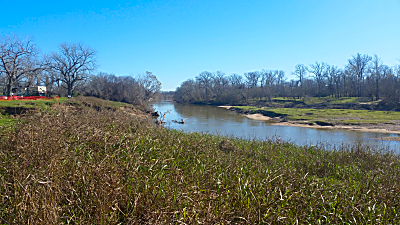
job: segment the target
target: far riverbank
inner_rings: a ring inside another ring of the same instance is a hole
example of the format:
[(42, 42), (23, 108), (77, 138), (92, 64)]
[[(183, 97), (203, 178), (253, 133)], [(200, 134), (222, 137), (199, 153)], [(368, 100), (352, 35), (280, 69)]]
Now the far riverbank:
[[(400, 134), (400, 113), (396, 112), (369, 111), (363, 110), (341, 110), (329, 109), (325, 110), (309, 109), (295, 109), (263, 108), (244, 106), (219, 106), (217, 107), (234, 111), (250, 119), (261, 121), (270, 121), (272, 125), (302, 127), (306, 128), (323, 129), (345, 130), (363, 132), (368, 132), (394, 134)], [(400, 137), (384, 137), (379, 140), (400, 141)], [(364, 117), (360, 115), (368, 114)], [(374, 121), (374, 117), (378, 119)]]

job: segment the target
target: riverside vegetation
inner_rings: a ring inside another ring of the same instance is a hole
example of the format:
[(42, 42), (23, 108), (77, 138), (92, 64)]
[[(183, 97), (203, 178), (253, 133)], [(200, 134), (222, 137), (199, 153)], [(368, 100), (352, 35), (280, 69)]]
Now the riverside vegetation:
[(291, 224), (295, 223), (330, 224), (396, 224), (400, 222), (400, 157), (391, 153), (375, 152), (367, 147), (347, 146), (331, 151), (325, 151), (313, 146), (298, 146), (275, 139), (266, 141), (236, 139), (197, 133), (186, 133), (152, 125), (139, 109), (129, 105), (92, 98), (80, 98), (52, 104), (49, 108), (35, 110), (5, 126), (1, 124), (0, 149), (0, 223), (11, 224), (163, 224), (171, 223), (238, 224)]

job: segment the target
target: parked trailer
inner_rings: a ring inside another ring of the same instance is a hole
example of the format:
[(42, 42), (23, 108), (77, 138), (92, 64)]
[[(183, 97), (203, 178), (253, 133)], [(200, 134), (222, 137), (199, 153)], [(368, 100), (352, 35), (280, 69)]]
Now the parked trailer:
[(58, 97), (53, 98), (49, 97), (46, 97), (47, 94), (45, 86), (38, 86), (36, 87), (16, 88), (13, 89), (13, 92), (11, 96), (0, 96), (0, 100), (50, 100), (54, 99), (58, 100), (60, 98)]

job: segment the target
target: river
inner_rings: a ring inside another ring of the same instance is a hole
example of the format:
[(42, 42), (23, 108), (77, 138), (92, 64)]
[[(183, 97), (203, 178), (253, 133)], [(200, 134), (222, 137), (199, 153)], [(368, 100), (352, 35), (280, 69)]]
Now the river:
[[(231, 111), (214, 106), (200, 105), (187, 105), (171, 102), (156, 102), (151, 104), (156, 111), (162, 112), (171, 111), (166, 115), (165, 122), (165, 127), (180, 130), (187, 132), (201, 132), (248, 139), (258, 139), (262, 140), (269, 139), (277, 139), (294, 143), (298, 145), (317, 145), (329, 149), (340, 149), (343, 145), (348, 146), (363, 145), (379, 150), (391, 150), (399, 154), (400, 147), (399, 142), (393, 141), (375, 140), (383, 137), (392, 136), (398, 136), (398, 134), (390, 134), (367, 132), (348, 131), (344, 130), (318, 129), (289, 126), (276, 125), (267, 121), (259, 121), (250, 119)], [(180, 124), (172, 122), (172, 120), (180, 120), (185, 118), (186, 124)]]

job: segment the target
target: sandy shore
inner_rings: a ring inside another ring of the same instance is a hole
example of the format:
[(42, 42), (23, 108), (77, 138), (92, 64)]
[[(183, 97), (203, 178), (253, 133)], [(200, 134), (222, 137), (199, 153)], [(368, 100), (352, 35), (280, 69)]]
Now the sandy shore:
[[(304, 123), (307, 121), (302, 121), (302, 124), (295, 121), (281, 122), (279, 118), (273, 118), (259, 114), (241, 114), (250, 119), (262, 121), (272, 121), (271, 125), (288, 126), (292, 126), (308, 128), (321, 129), (347, 130), (351, 131), (366, 132), (385, 133), (396, 134), (400, 134), (400, 127), (392, 125), (373, 125), (369, 124), (348, 126), (347, 125), (325, 126), (321, 126), (316, 124), (310, 125)], [(400, 137), (386, 137), (379, 140), (400, 141)], [(217, 106), (225, 109), (229, 109), (233, 106)]]
[(263, 121), (273, 121), (273, 118), (265, 116), (261, 114), (244, 114), (244, 116), (250, 119), (258, 120)]

